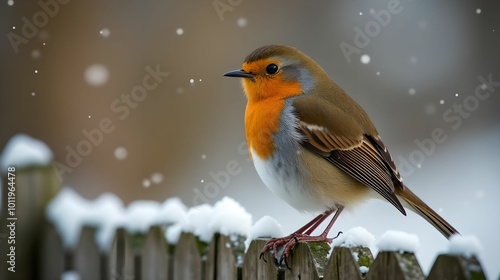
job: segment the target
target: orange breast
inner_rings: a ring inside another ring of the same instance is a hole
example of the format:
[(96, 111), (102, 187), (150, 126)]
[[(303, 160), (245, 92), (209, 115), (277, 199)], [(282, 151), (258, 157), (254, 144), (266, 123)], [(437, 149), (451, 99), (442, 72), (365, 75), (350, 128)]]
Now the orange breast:
[(244, 82), (245, 92), (247, 93), (248, 101), (246, 109), (245, 117), (246, 135), (249, 148), (253, 149), (262, 159), (266, 159), (274, 153), (275, 149), (275, 145), (272, 137), (279, 131), (280, 118), (284, 108), (286, 98), (301, 94), (301, 85), (297, 82), (287, 82), (272, 80), (269, 81), (260, 81), (259, 85), (257, 86), (251, 82)]
[(280, 115), (285, 104), (285, 100), (263, 100), (256, 102), (248, 102), (246, 109), (245, 117), (246, 135), (249, 148), (253, 149), (262, 159), (266, 159), (274, 153), (275, 147), (273, 139), (273, 135), (279, 131)]
[(281, 72), (273, 76), (269, 76), (262, 72), (270, 62), (278, 64), (280, 62), (270, 59), (266, 59), (248, 63), (243, 63), (243, 68), (245, 72), (256, 73), (254, 80), (243, 79), (243, 86), (248, 99), (245, 116), (246, 135), (249, 148), (253, 149), (262, 159), (266, 159), (274, 153), (275, 147), (273, 137), (279, 130), (280, 117), (284, 107), (286, 98), (297, 95), (302, 93), (301, 84), (297, 81), (286, 80)]

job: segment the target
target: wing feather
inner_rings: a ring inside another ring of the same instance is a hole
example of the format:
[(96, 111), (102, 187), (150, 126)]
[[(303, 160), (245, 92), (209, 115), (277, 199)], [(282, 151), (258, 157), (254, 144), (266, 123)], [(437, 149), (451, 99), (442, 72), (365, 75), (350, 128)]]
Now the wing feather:
[[(327, 129), (316, 124), (309, 124), (300, 120), (299, 130), (305, 136), (303, 145), (319, 155), (360, 182), (370, 187), (386, 199), (392, 204), (401, 212), (406, 215), (406, 212), (394, 193), (394, 177), (399, 180), (400, 177), (385, 146), (381, 146), (374, 138), (368, 135), (361, 135), (357, 138), (348, 137), (335, 135)], [(390, 162), (386, 161), (389, 155)]]

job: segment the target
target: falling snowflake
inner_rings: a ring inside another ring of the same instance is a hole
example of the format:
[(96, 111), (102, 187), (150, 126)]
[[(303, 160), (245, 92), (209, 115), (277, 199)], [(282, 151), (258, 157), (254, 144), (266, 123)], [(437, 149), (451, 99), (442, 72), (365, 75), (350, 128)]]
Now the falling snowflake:
[(105, 38), (110, 36), (110, 30), (108, 28), (104, 28), (99, 31), (99, 32), (101, 36)]
[(86, 81), (89, 85), (96, 86), (101, 86), (105, 84), (108, 80), (109, 78), (109, 72), (108, 70), (104, 65), (100, 64), (94, 64), (87, 67), (87, 68), (84, 73), (84, 77)]
[(371, 59), (369, 55), (365, 54), (363, 55), (362, 55), (360, 59), (363, 64), (367, 64), (369, 63)]
[(116, 159), (120, 160), (124, 160), (127, 157), (128, 153), (127, 149), (123, 147), (117, 147), (114, 151), (114, 155)]
[(240, 27), (245, 27), (247, 25), (247, 21), (246, 18), (241, 17), (241, 19), (240, 17), (237, 21), (237, 25)]
[(150, 178), (153, 183), (158, 184), (162, 182), (164, 178), (162, 174), (158, 172), (151, 174), (151, 178)]
[(39, 49), (33, 49), (31, 53), (32, 58), (37, 59), (41, 56), (41, 53)]

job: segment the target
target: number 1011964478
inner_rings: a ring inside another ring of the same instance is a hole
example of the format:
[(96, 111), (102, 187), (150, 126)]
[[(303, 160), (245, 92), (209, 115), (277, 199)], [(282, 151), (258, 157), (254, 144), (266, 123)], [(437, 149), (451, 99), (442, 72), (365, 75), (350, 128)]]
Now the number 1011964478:
[(15, 198), (15, 194), (16, 186), (15, 187), (16, 182), (15, 171), (16, 171), (15, 167), (8, 167), (7, 170), (7, 191), (8, 189), (7, 196), (8, 216), (13, 217), (15, 216), (16, 202)]

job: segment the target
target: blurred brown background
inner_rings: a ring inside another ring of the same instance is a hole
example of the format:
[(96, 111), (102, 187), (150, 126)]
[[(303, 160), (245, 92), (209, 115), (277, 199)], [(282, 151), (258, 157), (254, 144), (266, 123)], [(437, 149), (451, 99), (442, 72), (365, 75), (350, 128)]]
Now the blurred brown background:
[[(245, 56), (259, 46), (276, 43), (295, 46), (311, 56), (369, 113), (398, 162), (408, 161), (412, 165), (405, 179), (412, 189), (464, 233), (477, 235), (486, 248), (484, 258), (488, 272), (499, 273), (487, 256), (493, 244), (500, 250), (496, 237), (500, 222), (486, 216), (499, 212), (500, 101), (498, 84), (488, 98), (474, 103), (474, 91), (480, 83), (478, 75), (500, 82), (500, 5), (493, 1), (289, 1), (65, 1), (52, 1), (48, 9), (53, 15), (36, 17), (44, 8), (35, 1), (3, 1), (0, 10), (1, 30), (4, 37), (0, 42), (0, 147), (4, 147), (10, 137), (18, 133), (26, 133), (47, 143), (54, 153), (56, 162), (67, 165), (68, 149), (76, 150), (86, 138), (82, 131), (96, 131), (103, 119), (109, 119), (114, 127), (80, 162), (62, 175), (63, 183), (77, 190), (81, 195), (91, 199), (104, 192), (113, 192), (126, 202), (139, 199), (163, 200), (177, 195), (188, 205), (205, 202), (212, 204), (225, 195), (233, 196), (257, 218), (263, 215), (273, 215), (282, 223), (286, 231), (297, 227), (310, 217), (298, 213), (272, 195), (261, 182), (247, 158), (243, 122), (245, 99), (238, 81), (221, 77), (224, 72), (239, 68)], [(431, 261), (435, 252), (446, 248), (445, 240), (422, 220), (411, 215), (409, 220), (381, 202), (369, 202), (351, 215), (347, 214), (337, 226), (342, 229), (362, 225), (377, 236), (389, 228), (419, 233), (425, 265)], [(356, 47), (356, 27), (362, 30), (376, 20), (373, 15), (388, 10), (388, 5), (394, 5), (399, 12), (393, 13), (385, 26), (373, 27), (369, 43), (351, 56), (350, 64), (338, 46), (343, 42)], [(414, 140), (429, 139), (436, 128), (443, 129), (448, 137), (420, 162), (420, 168), (410, 158), (411, 152), (420, 151)], [(149, 73), (146, 67), (168, 73), (155, 88), (140, 96), (142, 101), (125, 101), (121, 95), (130, 95)], [(462, 116), (455, 110), (469, 96), (467, 117)], [(27, 30), (32, 39), (22, 35), (27, 20), (38, 30)], [(365, 53), (371, 57), (369, 64), (362, 64), (359, 57)], [(98, 86), (85, 76), (89, 71), (96, 76)], [(438, 244), (429, 251), (429, 242)], [(126, 158), (119, 157), (125, 150)]]

